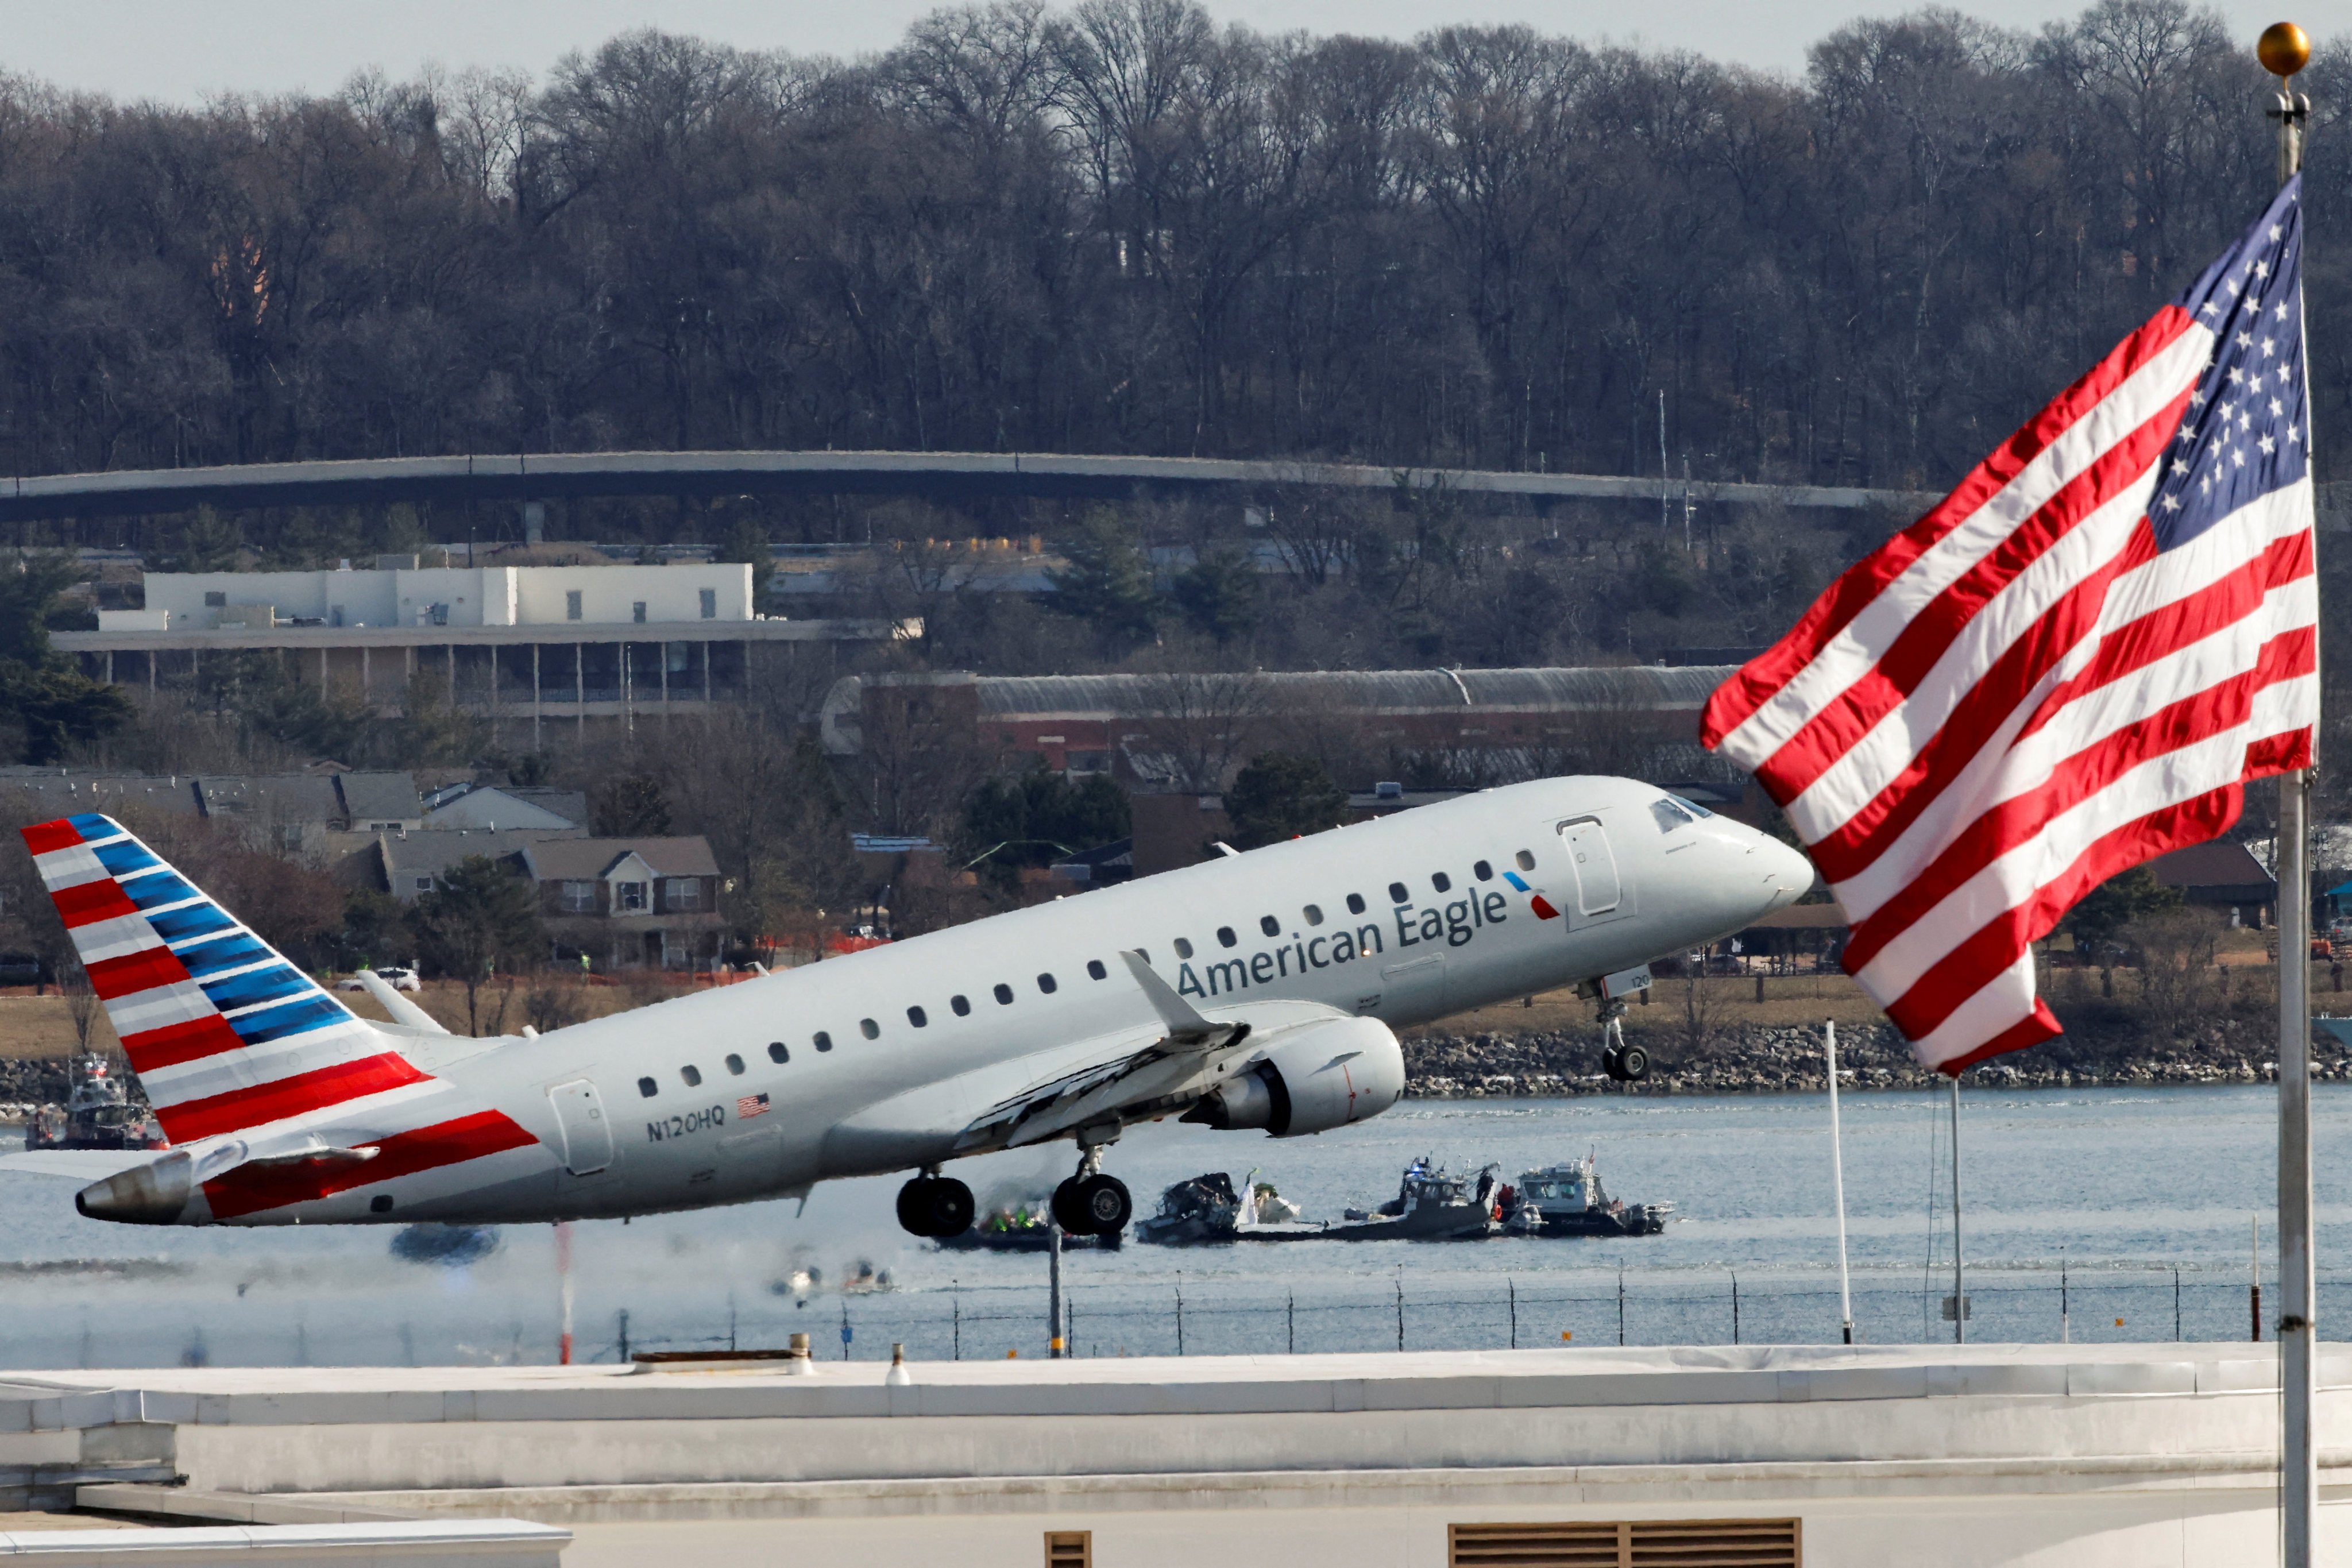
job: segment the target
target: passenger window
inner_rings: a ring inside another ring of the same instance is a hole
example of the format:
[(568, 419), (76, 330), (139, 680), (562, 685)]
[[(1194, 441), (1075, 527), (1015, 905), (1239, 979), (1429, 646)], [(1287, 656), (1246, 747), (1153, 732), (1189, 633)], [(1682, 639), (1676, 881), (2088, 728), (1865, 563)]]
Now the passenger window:
[(1314, 904), (1304, 905), (1303, 915), (1309, 927), (1319, 927), (1323, 922), (1325, 918), (1319, 907)]
[(650, 1077), (643, 1077), (638, 1081), (638, 1087), (643, 1097), (649, 1098), (655, 1097), (658, 1091), (656, 1079)]
[(828, 1032), (819, 1031), (814, 1037), (814, 1044), (816, 1050), (821, 1053), (828, 1052), (834, 1047)]
[(1447, 874), (1441, 872), (1432, 875), (1433, 885), (1436, 891), (1442, 894), (1450, 890), (1450, 879)]
[(773, 1063), (782, 1064), (789, 1061), (789, 1051), (787, 1047), (782, 1041), (771, 1042), (767, 1048), (769, 1057)]
[(1180, 960), (1186, 960), (1192, 956), (1193, 949), (1188, 939), (1177, 938), (1173, 943), (1176, 953)]
[(1360, 894), (1351, 893), (1347, 896), (1346, 902), (1349, 912), (1356, 914), (1363, 914), (1366, 909), (1366, 901)]
[(1535, 858), (1530, 851), (1523, 848), (1516, 854), (1516, 861), (1521, 870), (1532, 871), (1536, 868)]
[(739, 1055), (730, 1053), (723, 1059), (730, 1074), (740, 1076), (745, 1072), (746, 1067), (743, 1058)]
[(1479, 881), (1488, 881), (1493, 879), (1494, 873), (1490, 863), (1482, 859), (1474, 865), (1474, 873)]
[(1280, 923), (1271, 915), (1261, 916), (1260, 924), (1262, 932), (1268, 937), (1277, 936), (1280, 931)]
[(1107, 968), (1100, 960), (1089, 960), (1087, 966), (1089, 976), (1097, 981), (1107, 979)]
[(702, 1076), (697, 1067), (688, 1064), (681, 1068), (681, 1078), (688, 1088), (698, 1087), (702, 1080)]
[(1237, 944), (1237, 937), (1231, 927), (1220, 927), (1216, 933), (1220, 945), (1230, 949)]
[(911, 1026), (919, 1028), (927, 1026), (927, 1014), (919, 1005), (907, 1008), (907, 1016)]
[(1410, 902), (1408, 890), (1402, 882), (1393, 882), (1389, 885), (1388, 891), (1392, 902), (1402, 905)]
[(1009, 984), (998, 984), (993, 988), (992, 994), (996, 1001), (1001, 1005), (1011, 1005), (1013, 1000), (1013, 994)]
[(971, 1013), (971, 1005), (967, 997), (960, 994), (951, 997), (950, 1005), (952, 1012), (958, 1016), (965, 1016)]
[(870, 1041), (878, 1038), (879, 1030), (877, 1023), (870, 1017), (859, 1020), (859, 1027), (862, 1035)]
[(1039, 974), (1036, 978), (1039, 989), (1045, 994), (1052, 994), (1057, 989), (1057, 984), (1054, 975), (1048, 973)]

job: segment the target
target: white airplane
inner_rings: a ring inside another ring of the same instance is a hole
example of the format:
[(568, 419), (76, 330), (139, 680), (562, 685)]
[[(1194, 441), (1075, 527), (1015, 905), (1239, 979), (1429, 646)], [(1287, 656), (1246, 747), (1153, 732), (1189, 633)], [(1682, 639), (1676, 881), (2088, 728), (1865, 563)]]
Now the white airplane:
[(106, 816), (79, 815), (23, 834), (172, 1146), (167, 1152), (25, 1153), (0, 1158), (0, 1168), (81, 1176), (84, 1215), (138, 1224), (501, 1223), (623, 1216), (807, 1194), (817, 1181), (912, 1171), (897, 1207), (914, 1235), (952, 1236), (972, 1222), (972, 1193), (942, 1169), (960, 1157), (1069, 1138), (1081, 1156), (1054, 1202), (1067, 1231), (1112, 1235), (1129, 1219), (1130, 1194), (1100, 1164), (1125, 1126), (1166, 1116), (1285, 1137), (1320, 1132), (1375, 1116), (1401, 1097), (1406, 1075), (1394, 1027), (1573, 983), (1600, 984), (1661, 955), (1719, 939), (1806, 892), (1815, 878), (1803, 856), (1764, 835), (1638, 782), (1579, 776), (1516, 785), (1256, 850), (547, 1033), (483, 1039), (454, 1036), (376, 977), (370, 990), (397, 1022), (361, 1019)]

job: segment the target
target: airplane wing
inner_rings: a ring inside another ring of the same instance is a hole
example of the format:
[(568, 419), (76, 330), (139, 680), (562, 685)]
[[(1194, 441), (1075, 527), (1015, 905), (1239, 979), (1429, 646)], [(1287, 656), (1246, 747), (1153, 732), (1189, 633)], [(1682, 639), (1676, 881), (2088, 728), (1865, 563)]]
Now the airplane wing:
[(0, 1155), (0, 1174), (21, 1173), (74, 1178), (87, 1183), (104, 1180), (109, 1177), (163, 1157), (169, 1151), (145, 1149), (142, 1150), (43, 1150)]
[(1024, 1146), (1045, 1142), (1090, 1126), (1115, 1125), (1190, 1104), (1214, 1087), (1253, 1031), (1248, 1021), (1210, 1019), (1198, 1012), (1149, 967), (1139, 952), (1125, 952), (1120, 955), (1160, 1016), (1164, 1033), (1151, 1044), (1056, 1075), (996, 1102), (969, 1123), (956, 1142), (958, 1152)]

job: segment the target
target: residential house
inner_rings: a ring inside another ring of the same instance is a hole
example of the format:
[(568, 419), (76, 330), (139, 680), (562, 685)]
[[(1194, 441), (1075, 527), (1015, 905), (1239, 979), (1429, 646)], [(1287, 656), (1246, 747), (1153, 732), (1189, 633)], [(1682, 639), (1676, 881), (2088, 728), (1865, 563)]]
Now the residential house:
[(589, 820), (585, 793), (541, 786), (458, 784), (436, 791), (426, 798), (425, 827), (427, 831), (535, 829), (552, 831), (585, 828)]
[[(552, 836), (544, 829), (465, 830), (377, 835), (375, 845), (379, 886), (404, 904), (412, 904), (459, 861), (478, 855), (521, 869), (520, 851)], [(558, 830), (562, 837), (584, 837), (583, 829)]]
[(707, 838), (692, 836), (631, 838), (541, 838), (520, 848), (520, 860), (541, 890), (542, 913), (557, 960), (575, 960), (583, 952), (599, 968), (699, 969), (719, 960), (725, 940), (726, 923), (719, 910), (720, 874)]

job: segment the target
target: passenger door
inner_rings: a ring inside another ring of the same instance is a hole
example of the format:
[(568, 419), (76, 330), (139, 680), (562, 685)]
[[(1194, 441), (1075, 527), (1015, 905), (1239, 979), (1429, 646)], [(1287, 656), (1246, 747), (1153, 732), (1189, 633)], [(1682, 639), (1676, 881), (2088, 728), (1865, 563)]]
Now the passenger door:
[(612, 1163), (614, 1148), (611, 1127), (593, 1081), (580, 1079), (554, 1086), (547, 1091), (555, 1114), (563, 1146), (562, 1152), (566, 1168), (575, 1176), (586, 1176), (606, 1169)]
[(1616, 860), (1605, 831), (1598, 817), (1585, 816), (1559, 823), (1558, 829), (1570, 860), (1575, 885), (1571, 904), (1565, 911), (1572, 930), (1626, 918), (1634, 912), (1633, 897)]

